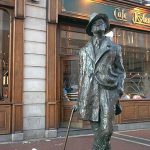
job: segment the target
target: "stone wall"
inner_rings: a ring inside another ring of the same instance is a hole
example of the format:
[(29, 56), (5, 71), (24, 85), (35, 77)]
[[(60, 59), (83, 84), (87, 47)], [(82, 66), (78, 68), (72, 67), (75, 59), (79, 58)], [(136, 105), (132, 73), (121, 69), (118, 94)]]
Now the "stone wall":
[(24, 35), (24, 86), (23, 101), (24, 105), (23, 114), (23, 125), (24, 139), (39, 138), (41, 138), (45, 136), (45, 76), (46, 48), (46, 0), (42, 0), (38, 3), (34, 3), (29, 0), (26, 0), (26, 7), (25, 9), (26, 13)]

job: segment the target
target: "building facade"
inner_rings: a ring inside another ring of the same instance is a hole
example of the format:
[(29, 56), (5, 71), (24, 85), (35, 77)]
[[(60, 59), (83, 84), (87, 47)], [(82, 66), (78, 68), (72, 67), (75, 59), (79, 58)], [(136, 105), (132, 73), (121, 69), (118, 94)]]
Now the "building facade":
[[(139, 128), (144, 122), (148, 127), (150, 120), (150, 72), (149, 68), (150, 60), (150, 31), (150, 9), (142, 5), (142, 0), (128, 0), (124, 1), (116, 0), (114, 1), (108, 0), (24, 0), (0, 0), (0, 35), (1, 39), (0, 44), (0, 94), (0, 141), (15, 141), (34, 138), (57, 137), (59, 128), (63, 128), (67, 126), (72, 106), (78, 103), (78, 71), (79, 67), (78, 58), (78, 53), (81, 47), (85, 45), (89, 39), (85, 32), (85, 29), (88, 22), (89, 15), (94, 12), (107, 14), (110, 20), (110, 33), (108, 34), (114, 42), (122, 46), (124, 65), (127, 73), (127, 77), (125, 81), (125, 92), (124, 97), (120, 100), (123, 108), (123, 113), (115, 118), (116, 124), (121, 125), (132, 123), (139, 123)], [(80, 120), (76, 112), (73, 118), (72, 127), (77, 128), (88, 128), (90, 123)]]

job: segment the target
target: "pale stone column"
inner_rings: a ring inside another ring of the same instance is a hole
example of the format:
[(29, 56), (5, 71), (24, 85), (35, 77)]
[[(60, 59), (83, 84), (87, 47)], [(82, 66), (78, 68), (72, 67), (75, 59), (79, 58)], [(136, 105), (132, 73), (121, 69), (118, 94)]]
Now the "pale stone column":
[(24, 105), (23, 116), (23, 125), (24, 139), (38, 138), (42, 138), (45, 137), (45, 76), (46, 48), (46, 0), (42, 0), (38, 3), (34, 3), (29, 0), (27, 0), (26, 3), (26, 14), (25, 23), (24, 36), (25, 34), (24, 41), (24, 86), (23, 101)]

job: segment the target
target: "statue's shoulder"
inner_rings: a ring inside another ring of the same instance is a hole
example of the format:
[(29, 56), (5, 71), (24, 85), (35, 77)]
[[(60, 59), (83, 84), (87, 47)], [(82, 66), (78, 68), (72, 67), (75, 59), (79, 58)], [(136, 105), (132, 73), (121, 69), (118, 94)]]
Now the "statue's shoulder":
[(79, 55), (83, 55), (84, 52), (85, 54), (85, 47), (82, 47), (79, 51)]
[(120, 52), (122, 48), (121, 47), (120, 45), (115, 43), (111, 41), (112, 42), (111, 45), (115, 51), (116, 50), (118, 52)]
[(89, 41), (80, 49), (79, 54), (87, 53), (86, 52), (87, 50), (90, 46), (92, 44), (91, 41)]

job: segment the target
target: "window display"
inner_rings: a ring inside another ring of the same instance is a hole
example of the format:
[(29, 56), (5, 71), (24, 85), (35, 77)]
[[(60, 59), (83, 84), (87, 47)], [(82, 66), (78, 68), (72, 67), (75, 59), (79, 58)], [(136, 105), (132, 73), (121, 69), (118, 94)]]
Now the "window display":
[(76, 60), (64, 60), (63, 63), (64, 67), (63, 71), (64, 69), (63, 76), (63, 84), (64, 100), (67, 101), (65, 100), (70, 101), (76, 101), (78, 98), (78, 73), (79, 75), (78, 70), (78, 61)]
[[(113, 35), (114, 35), (113, 39), (116, 43), (121, 45), (122, 49), (123, 57), (124, 64), (127, 75), (126, 79), (125, 80), (125, 91), (123, 96), (122, 99), (149, 99), (150, 97), (150, 71), (149, 67), (150, 61), (150, 35), (146, 32), (141, 32), (134, 30), (129, 30), (120, 28), (117, 28), (113, 29)], [(67, 60), (63, 62), (63, 84), (64, 100), (70, 101), (74, 101), (77, 100), (78, 82), (78, 61), (77, 59), (75, 60)], [(60, 54), (66, 57), (71, 56), (78, 56), (79, 49), (87, 42), (89, 38), (85, 33), (81, 32), (70, 31), (71, 26), (70, 28), (69, 26), (68, 30), (62, 30), (61, 33), (61, 43)]]
[(150, 84), (150, 67), (149, 69), (150, 61), (150, 36), (148, 33), (136, 31), (128, 30), (117, 28), (115, 30), (114, 28), (115, 37), (114, 39), (116, 43), (120, 44), (122, 47), (123, 59), (125, 68), (127, 75), (125, 82), (125, 92), (123, 97), (121, 98), (126, 99), (149, 99), (150, 97), (150, 88), (149, 90)]
[(63, 56), (62, 63), (62, 67), (61, 65), (62, 71), (62, 86), (63, 92), (62, 96), (64, 101), (77, 101), (78, 99), (78, 82), (79, 68), (78, 59), (78, 55), (80, 48), (84, 46), (87, 43), (88, 37), (87, 35), (81, 32), (68, 31), (72, 29), (71, 28), (69, 25), (67, 32), (66, 30), (62, 30), (61, 33), (61, 42), (60, 55)]
[(9, 71), (8, 73), (9, 68), (8, 70), (9, 62), (9, 40), (10, 24), (10, 17), (8, 13), (4, 10), (0, 10), (0, 40), (1, 38), (0, 43), (0, 100), (6, 100), (4, 99), (8, 98), (8, 77)]

